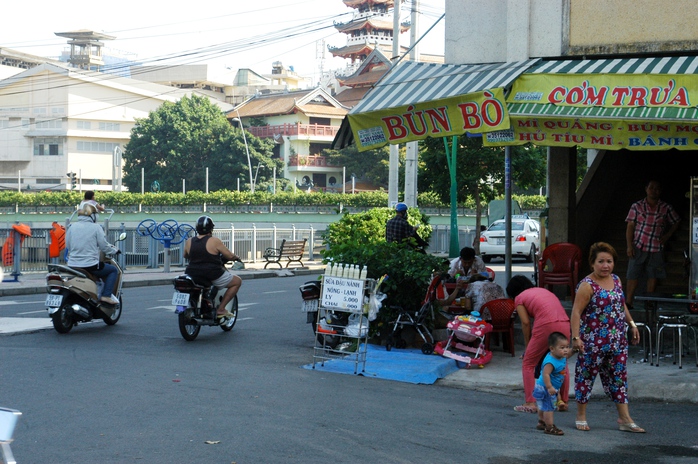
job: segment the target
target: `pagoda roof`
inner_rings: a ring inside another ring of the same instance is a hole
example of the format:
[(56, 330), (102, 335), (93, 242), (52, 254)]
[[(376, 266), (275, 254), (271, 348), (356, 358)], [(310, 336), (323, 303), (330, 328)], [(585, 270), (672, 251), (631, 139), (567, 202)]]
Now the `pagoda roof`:
[(292, 114), (301, 112), (308, 115), (328, 117), (342, 117), (347, 113), (347, 109), (338, 101), (328, 93), (320, 88), (305, 90), (254, 96), (242, 103), (229, 113), (228, 118), (241, 117), (254, 117), (271, 116)]
[[(346, 33), (353, 31), (365, 29), (388, 30), (393, 30), (393, 22), (378, 18), (360, 18), (343, 24), (336, 24), (335, 27), (339, 32)], [(409, 24), (401, 24), (400, 27), (401, 32), (409, 31)]]
[(330, 52), (334, 56), (340, 56), (345, 57), (355, 55), (360, 55), (364, 54), (367, 55), (376, 48), (375, 44), (364, 43), (364, 44), (349, 45), (344, 47), (328, 48)]
[(383, 5), (387, 5), (388, 8), (394, 6), (394, 0), (343, 0), (343, 3), (347, 6), (353, 8), (358, 8), (363, 5), (369, 4), (370, 5), (374, 5), (378, 4)]
[(58, 32), (54, 33), (56, 36), (73, 39), (74, 40), (113, 40), (117, 37), (87, 29), (80, 29), (72, 31), (64, 32)]

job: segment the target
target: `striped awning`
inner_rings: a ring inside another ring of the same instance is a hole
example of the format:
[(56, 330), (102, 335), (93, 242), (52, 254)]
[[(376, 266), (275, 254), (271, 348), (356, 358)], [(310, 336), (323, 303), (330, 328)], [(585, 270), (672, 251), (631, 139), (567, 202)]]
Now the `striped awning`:
[(695, 150), (698, 146), (698, 139), (692, 136), (698, 132), (698, 56), (673, 56), (613, 59), (541, 61), (520, 75), (514, 83), (506, 99), (511, 121), (511, 129), (487, 135), (484, 140), (486, 145), (512, 145), (532, 142), (544, 146), (581, 146), (587, 148), (614, 150), (624, 149), (651, 150), (664, 150), (671, 148)]
[[(361, 129), (373, 131), (372, 136), (380, 131), (380, 117), (399, 117), (404, 113), (426, 112), (447, 102), (454, 108), (461, 102), (465, 102), (480, 93), (508, 87), (519, 75), (539, 61), (535, 59), (517, 62), (470, 65), (454, 65), (405, 61), (393, 67), (348, 114), (349, 123), (345, 120), (332, 145), (334, 149), (343, 148), (351, 143), (354, 135)], [(423, 135), (409, 133), (411, 140), (434, 136), (451, 135), (453, 131), (442, 130), (437, 134), (434, 127)], [(409, 140), (392, 141), (388, 133), (383, 142), (374, 143), (368, 148), (373, 148), (391, 143), (402, 143)], [(353, 126), (361, 125), (366, 120), (366, 124), (360, 129)], [(467, 130), (461, 128), (458, 134), (463, 134)]]

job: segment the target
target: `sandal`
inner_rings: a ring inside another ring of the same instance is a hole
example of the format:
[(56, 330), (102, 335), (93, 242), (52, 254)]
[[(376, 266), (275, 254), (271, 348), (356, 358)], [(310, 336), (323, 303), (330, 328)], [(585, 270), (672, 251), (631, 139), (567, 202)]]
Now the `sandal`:
[(537, 430), (545, 430), (546, 426), (545, 422), (542, 420), (538, 420), (538, 423), (536, 427)]
[(590, 429), (586, 420), (582, 421), (575, 421), (575, 425), (577, 430), (584, 431), (590, 431)]
[(634, 433), (645, 433), (646, 431), (633, 422), (629, 422), (631, 423), (623, 423), (619, 424), (619, 430)]
[(529, 406), (524, 405), (514, 406), (514, 410), (518, 412), (532, 413), (536, 413), (538, 412), (537, 408)]
[(229, 318), (233, 317), (233, 314), (227, 311), (225, 313), (221, 314), (216, 314), (216, 319)]
[(556, 425), (552, 425), (550, 426), (546, 426), (543, 433), (547, 434), (559, 436), (564, 435), (564, 432), (560, 429), (555, 426)]
[(557, 406), (557, 410), (560, 412), (566, 412), (568, 411), (568, 407), (567, 403), (563, 402), (564, 401), (559, 401)]

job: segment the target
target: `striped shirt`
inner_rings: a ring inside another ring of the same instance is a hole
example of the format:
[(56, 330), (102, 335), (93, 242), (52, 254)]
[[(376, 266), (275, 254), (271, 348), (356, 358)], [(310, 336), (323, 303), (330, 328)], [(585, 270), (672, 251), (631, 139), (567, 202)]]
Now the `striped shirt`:
[(662, 246), (660, 242), (660, 238), (669, 228), (680, 220), (680, 216), (676, 212), (671, 205), (660, 200), (653, 211), (645, 199), (633, 203), (631, 207), (625, 222), (633, 222), (635, 225), (633, 241), (633, 245), (638, 249), (645, 252), (657, 252), (662, 251)]

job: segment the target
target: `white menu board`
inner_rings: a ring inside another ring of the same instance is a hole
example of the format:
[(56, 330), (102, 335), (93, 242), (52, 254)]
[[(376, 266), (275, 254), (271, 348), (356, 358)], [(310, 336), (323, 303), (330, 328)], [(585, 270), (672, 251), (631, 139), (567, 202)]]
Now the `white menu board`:
[(363, 294), (365, 281), (332, 276), (324, 276), (323, 280), (321, 302), (322, 306), (329, 309), (339, 309), (351, 312), (361, 312), (363, 303)]

